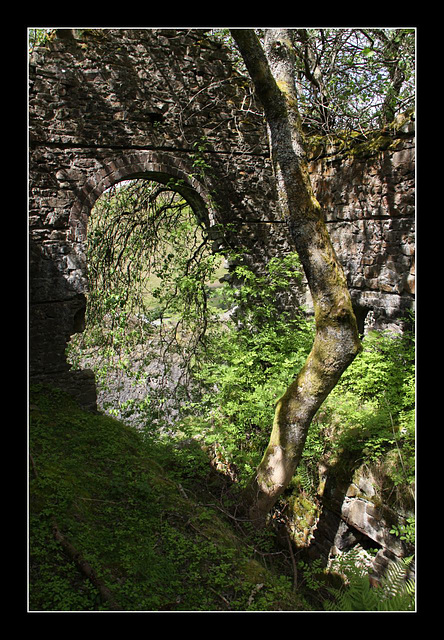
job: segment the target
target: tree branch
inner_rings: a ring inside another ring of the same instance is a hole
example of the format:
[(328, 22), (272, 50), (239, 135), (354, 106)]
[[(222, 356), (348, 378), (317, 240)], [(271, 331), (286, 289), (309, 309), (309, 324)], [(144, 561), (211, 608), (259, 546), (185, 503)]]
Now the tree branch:
[[(57, 521), (53, 517), (52, 528), (55, 540), (61, 545), (67, 555), (75, 564), (81, 573), (91, 581), (93, 585), (97, 588), (103, 600), (109, 603), (112, 610), (123, 610), (121, 606), (116, 602), (112, 593), (97, 576), (90, 564), (83, 558), (81, 554), (66, 538), (60, 531)], [(38, 470), (33, 457), (30, 452), (29, 456), (34, 475), (37, 481), (39, 478)]]
[(85, 560), (81, 554), (62, 534), (55, 520), (53, 523), (53, 531), (56, 541), (60, 543), (65, 552), (68, 556), (75, 564), (80, 572), (91, 581), (91, 582), (98, 590), (103, 600), (109, 603), (112, 610), (123, 611), (122, 607), (116, 602), (112, 593), (97, 576), (97, 575), (89, 563)]
[(294, 77), (294, 50), (288, 29), (268, 29), (266, 33), (264, 51), (253, 30), (233, 31), (233, 37), (238, 44), (263, 106), (267, 120), (279, 208), (304, 269), (313, 301), (316, 325), (316, 334), (312, 349), (303, 367), (277, 404), (269, 444), (247, 493), (247, 499), (250, 504), (250, 517), (260, 526), (264, 525), (266, 515), (290, 481), (299, 462), (312, 419), (316, 412), (360, 349), (359, 336), (344, 273), (333, 248), (318, 201), (314, 196), (309, 177), (305, 153), (305, 145), (299, 118)]
[(252, 80), (258, 97), (261, 102), (265, 112), (267, 119), (276, 117), (283, 114), (285, 107), (280, 90), (271, 72), (266, 56), (259, 40), (253, 29), (232, 29), (230, 32), (240, 51)]

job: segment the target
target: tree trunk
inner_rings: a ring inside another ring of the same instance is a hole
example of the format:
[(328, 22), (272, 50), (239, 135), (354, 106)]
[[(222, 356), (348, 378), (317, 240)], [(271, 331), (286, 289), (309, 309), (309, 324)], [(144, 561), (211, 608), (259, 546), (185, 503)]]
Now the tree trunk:
[(313, 194), (306, 161), (304, 144), (297, 106), (297, 97), (294, 81), (293, 48), (290, 29), (267, 29), (264, 50), (253, 30), (239, 29), (231, 32), (240, 50), (264, 109), (268, 127), (272, 159), (282, 220), (286, 222), (306, 275), (314, 305), (316, 332), (312, 349), (301, 371), (277, 403), (270, 441), (247, 493), (247, 497), (251, 519), (259, 526), (264, 523), (267, 514), (290, 481), (299, 462), (313, 416), (361, 348), (356, 322), (343, 270), (332, 246), (319, 204)]

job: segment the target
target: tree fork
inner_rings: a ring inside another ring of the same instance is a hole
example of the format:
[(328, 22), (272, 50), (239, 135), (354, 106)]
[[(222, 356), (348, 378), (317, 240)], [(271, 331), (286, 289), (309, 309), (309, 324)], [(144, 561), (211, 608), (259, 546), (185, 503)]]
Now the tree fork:
[(357, 325), (344, 273), (335, 253), (323, 217), (321, 208), (312, 191), (305, 154), (305, 146), (297, 105), (297, 96), (294, 80), (294, 50), (290, 29), (267, 29), (264, 50), (253, 29), (230, 31), (242, 55), (264, 109), (267, 122), (271, 153), (281, 217), (288, 227), (290, 236), (298, 253), (306, 275), (314, 306), (316, 331), (312, 349), (301, 371), (277, 403), (270, 441), (246, 494), (250, 516), (257, 526), (263, 526), (267, 514), (289, 483), (299, 463), (312, 418), (346, 369), (361, 349)]

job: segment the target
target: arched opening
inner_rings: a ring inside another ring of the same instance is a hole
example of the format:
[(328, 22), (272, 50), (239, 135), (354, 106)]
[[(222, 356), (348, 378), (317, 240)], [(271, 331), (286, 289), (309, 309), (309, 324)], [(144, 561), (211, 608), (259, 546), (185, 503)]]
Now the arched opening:
[(68, 360), (73, 368), (92, 369), (96, 375), (99, 408), (135, 424), (151, 420), (153, 425), (170, 423), (177, 411), (177, 405), (189, 395), (189, 370), (203, 346), (208, 324), (225, 309), (223, 301), (218, 297), (219, 281), (227, 272), (223, 255), (216, 253), (210, 223), (200, 195), (182, 181), (156, 173), (134, 173), (105, 189), (94, 203), (84, 229), (84, 245), (87, 286), (86, 290), (87, 306), (85, 323), (75, 322), (80, 333), (72, 337), (67, 350)]
[[(84, 183), (70, 215), (72, 251), (82, 265), (82, 275), (76, 279), (77, 291), (90, 301), (94, 297), (100, 313), (93, 326), (89, 308), (86, 314), (86, 331), (72, 338), (68, 347), (68, 359), (72, 366), (95, 372), (98, 407), (157, 438), (178, 442), (197, 439), (223, 466), (227, 460), (246, 483), (259, 462), (267, 442), (275, 404), (305, 360), (313, 342), (312, 322), (299, 307), (276, 304), (301, 284), (302, 273), (299, 258), (293, 251), (273, 256), (249, 248), (256, 234), (242, 232), (215, 191), (216, 211), (204, 176), (191, 176), (182, 159), (146, 152), (135, 152), (101, 162), (100, 169)], [(95, 259), (105, 270), (96, 269), (97, 287), (87, 270), (94, 266), (88, 253), (92, 239), (98, 252)], [(145, 300), (148, 265), (155, 277), (149, 298)], [(122, 204), (117, 213), (110, 206), (122, 195)], [(229, 277), (219, 278), (227, 272), (223, 259), (229, 259)], [(148, 191), (137, 192), (141, 183), (149, 183)], [(162, 247), (166, 249), (154, 256), (148, 250)], [(143, 214), (142, 219), (132, 217), (132, 211)], [(139, 302), (131, 307), (137, 292)], [(94, 222), (97, 210), (103, 213)], [(222, 288), (216, 285), (223, 278)]]

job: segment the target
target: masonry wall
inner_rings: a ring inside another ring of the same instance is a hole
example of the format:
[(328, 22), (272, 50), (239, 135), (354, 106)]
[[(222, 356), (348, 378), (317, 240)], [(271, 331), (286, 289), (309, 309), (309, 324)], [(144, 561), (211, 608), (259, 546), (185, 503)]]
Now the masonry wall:
[[(274, 182), (269, 157), (266, 130), (260, 107), (255, 103), (251, 83), (232, 68), (227, 51), (200, 29), (99, 29), (76, 31), (63, 30), (32, 54), (29, 71), (29, 160), (30, 376), (33, 381), (49, 381), (74, 393), (86, 407), (95, 405), (94, 379), (90, 372), (70, 372), (64, 355), (68, 339), (83, 328), (87, 290), (85, 252), (88, 216), (95, 201), (109, 186), (127, 178), (144, 177), (168, 184), (171, 180), (211, 230), (215, 245), (236, 247), (245, 251), (258, 268), (272, 256), (292, 248), (284, 225), (278, 223)], [(311, 167), (315, 192), (323, 205), (333, 242), (346, 271), (356, 309), (366, 327), (396, 324), (400, 316), (413, 305), (414, 195), (413, 134), (396, 132), (387, 148), (359, 154), (344, 154), (337, 148), (315, 153)]]
[(345, 270), (356, 314), (361, 328), (396, 329), (403, 326), (403, 317), (414, 308), (415, 288), (415, 132), (413, 115), (405, 117), (396, 130), (388, 130), (365, 139), (361, 137), (345, 149), (338, 144), (317, 151), (319, 157), (311, 163), (311, 178), (316, 195), (322, 206), (332, 241)]

